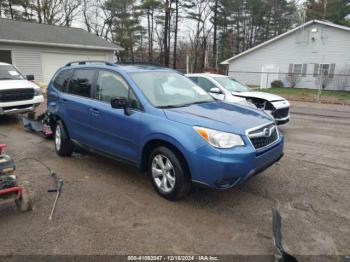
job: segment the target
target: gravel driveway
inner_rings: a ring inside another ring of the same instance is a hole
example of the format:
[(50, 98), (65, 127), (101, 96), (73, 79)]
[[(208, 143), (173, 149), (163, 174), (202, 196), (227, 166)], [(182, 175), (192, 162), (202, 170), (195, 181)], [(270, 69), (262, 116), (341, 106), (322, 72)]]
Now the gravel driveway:
[(13, 205), (0, 207), (0, 235), (8, 237), (0, 246), (0, 254), (73, 254), (77, 255), (100, 254), (240, 254), (269, 255), (273, 254), (271, 219), (271, 207), (277, 208), (282, 216), (284, 244), (291, 253), (302, 255), (341, 255), (350, 254), (350, 107), (342, 107), (340, 117), (339, 110), (327, 105), (321, 106), (322, 113), (305, 103), (294, 103), (292, 111), (291, 122), (281, 129), (286, 138), (285, 156), (280, 162), (237, 189), (225, 191), (206, 190), (194, 193), (184, 200), (177, 202), (169, 202), (159, 197), (153, 190), (149, 181), (133, 167), (94, 155), (79, 153), (68, 159), (56, 156), (52, 142), (23, 130), (15, 118), (0, 118), (0, 142), (9, 144), (7, 152), (17, 159), (28, 157), (37, 158), (53, 169), (64, 181), (64, 189), (52, 221), (47, 220), (56, 194), (46, 192), (53, 185), (46, 169), (34, 160), (23, 160), (17, 163), (17, 174), (21, 180), (29, 180), (32, 184), (35, 201), (34, 211), (27, 213), (18, 213)]

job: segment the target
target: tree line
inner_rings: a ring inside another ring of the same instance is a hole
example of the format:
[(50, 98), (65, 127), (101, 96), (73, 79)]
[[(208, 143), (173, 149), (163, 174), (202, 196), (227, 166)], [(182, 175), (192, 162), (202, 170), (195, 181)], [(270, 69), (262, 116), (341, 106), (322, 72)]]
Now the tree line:
[(308, 0), (302, 3), (297, 0), (0, 0), (0, 17), (18, 20), (32, 21), (69, 27), (73, 25), (83, 27), (88, 31), (121, 46), (124, 50), (117, 54), (119, 60), (123, 62), (144, 62), (155, 63), (183, 70), (188, 67), (191, 72), (201, 72), (206, 69), (216, 71), (223, 60), (240, 53), (287, 31), (302, 23), (312, 19), (325, 19), (338, 24), (350, 26), (350, 0)]

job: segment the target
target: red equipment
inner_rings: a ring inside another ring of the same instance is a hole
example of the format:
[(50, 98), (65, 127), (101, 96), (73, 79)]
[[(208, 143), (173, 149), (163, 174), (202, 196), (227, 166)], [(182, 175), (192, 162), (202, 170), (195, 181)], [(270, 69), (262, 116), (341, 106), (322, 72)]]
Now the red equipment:
[(14, 174), (15, 168), (15, 164), (11, 157), (7, 155), (3, 154), (4, 148), (7, 146), (4, 144), (0, 144), (0, 204), (8, 203), (14, 201), (20, 211), (27, 211), (31, 210), (31, 202), (29, 185), (28, 183), (24, 183), (20, 185), (17, 182), (16, 176)]

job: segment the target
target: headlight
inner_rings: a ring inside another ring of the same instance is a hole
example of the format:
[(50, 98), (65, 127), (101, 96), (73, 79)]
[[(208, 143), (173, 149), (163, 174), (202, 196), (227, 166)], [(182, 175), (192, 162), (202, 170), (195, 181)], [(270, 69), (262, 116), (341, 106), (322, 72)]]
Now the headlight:
[(226, 149), (235, 147), (236, 146), (243, 146), (245, 145), (243, 140), (242, 140), (241, 136), (235, 134), (223, 132), (206, 128), (200, 127), (195, 126), (194, 129), (201, 137), (211, 145), (214, 147), (218, 148), (222, 148)]
[(39, 89), (35, 89), (34, 92), (34, 96), (38, 96), (42, 94), (41, 90)]

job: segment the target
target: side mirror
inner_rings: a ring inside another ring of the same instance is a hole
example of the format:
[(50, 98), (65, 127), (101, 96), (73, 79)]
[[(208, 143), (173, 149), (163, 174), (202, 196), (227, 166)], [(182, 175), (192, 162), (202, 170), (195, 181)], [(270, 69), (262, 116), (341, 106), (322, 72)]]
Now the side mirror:
[(123, 109), (127, 107), (127, 100), (126, 98), (118, 97), (116, 98), (111, 100), (111, 107), (117, 109)]
[(34, 75), (26, 75), (27, 80), (30, 81), (34, 81)]
[(215, 87), (216, 88), (211, 88), (210, 91), (210, 93), (217, 94), (222, 94), (221, 90), (219, 88)]
[(124, 109), (124, 113), (127, 115), (130, 115), (128, 108), (128, 100), (125, 98), (121, 97), (117, 97), (117, 98), (111, 100), (111, 107), (115, 109)]

